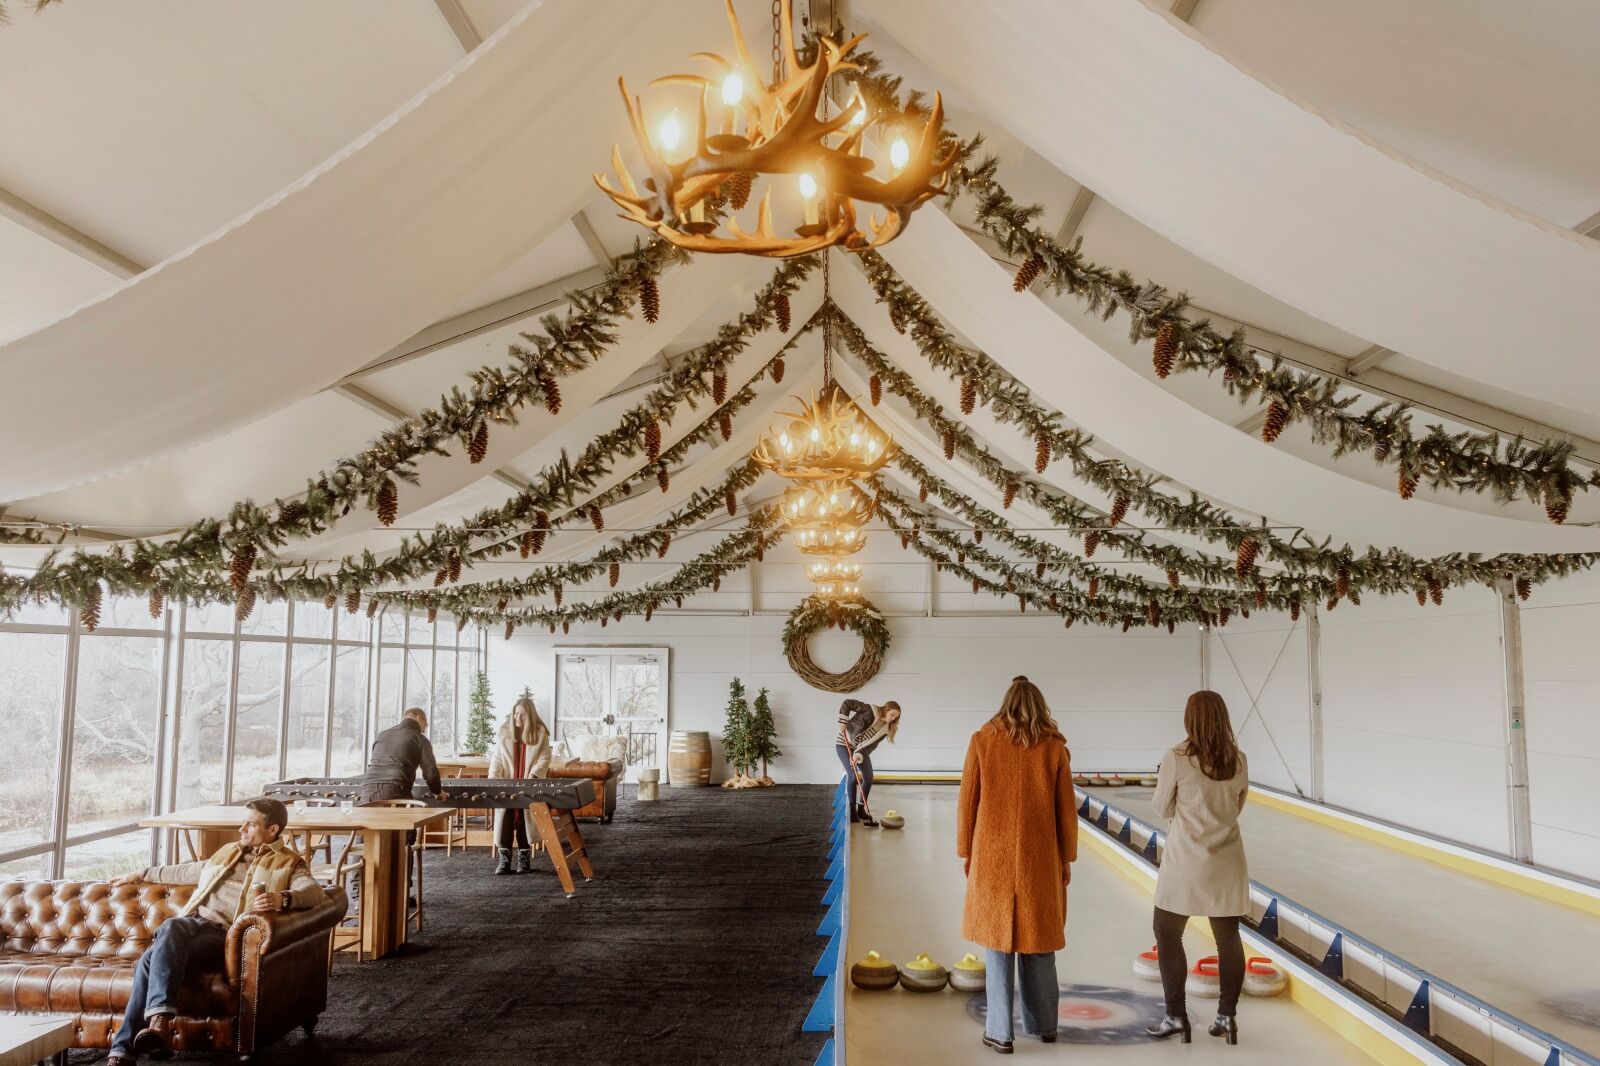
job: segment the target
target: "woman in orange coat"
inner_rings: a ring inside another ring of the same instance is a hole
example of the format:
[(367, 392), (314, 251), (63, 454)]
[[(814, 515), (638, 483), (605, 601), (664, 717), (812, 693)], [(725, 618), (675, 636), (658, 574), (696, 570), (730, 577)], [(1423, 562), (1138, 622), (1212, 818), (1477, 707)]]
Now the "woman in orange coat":
[(1024, 676), (1015, 677), (997, 714), (971, 738), (964, 766), (958, 809), (957, 854), (964, 860), (968, 879), (963, 920), (963, 937), (987, 949), (987, 1018), (983, 1043), (1001, 1054), (1013, 1053), (1012, 1000), (1019, 976), (1024, 1031), (1048, 1043), (1056, 1040), (1059, 989), (1054, 954), (1065, 947), (1066, 889), (1077, 848), (1077, 824), (1069, 752), (1039, 689)]

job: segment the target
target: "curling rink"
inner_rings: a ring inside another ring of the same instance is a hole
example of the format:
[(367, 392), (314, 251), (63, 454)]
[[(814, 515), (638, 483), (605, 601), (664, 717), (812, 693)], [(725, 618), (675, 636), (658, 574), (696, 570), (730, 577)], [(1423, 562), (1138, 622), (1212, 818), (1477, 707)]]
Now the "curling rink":
[[(1286, 810), (1254, 791), (1239, 820), (1252, 878), (1506, 1012), (1591, 1054), (1600, 1054), (1600, 915), (1550, 901), (1367, 839)], [(1151, 807), (1151, 787), (1087, 787), (1086, 792), (1162, 830), (1166, 823)]]
[[(1159, 984), (1135, 978), (1131, 966), (1134, 956), (1151, 947), (1151, 897), (1092, 846), (1081, 844), (1069, 892), (1066, 950), (1057, 957), (1063, 997), (1059, 1042), (1050, 1046), (1018, 1033), (1012, 1061), (1078, 1063), (1223, 1063), (1264, 1066), (1374, 1062), (1288, 997), (1243, 997), (1239, 1010), (1240, 1044), (1230, 1047), (1203, 1029), (1215, 1014), (1215, 1000), (1190, 995), (1188, 1006), (1195, 1028), (1193, 1044), (1150, 1040), (1139, 1030), (1162, 1013)], [(852, 828), (849, 960), (852, 964), (873, 949), (899, 965), (925, 951), (949, 968), (967, 951), (983, 954), (960, 937), (964, 881), (955, 845), (956, 785), (881, 785), (871, 792), (874, 811), (898, 810), (907, 820), (903, 830)], [(865, 992), (850, 986), (845, 993), (845, 1040), (850, 1063), (961, 1064), (1002, 1060), (980, 1043), (982, 995), (972, 996), (949, 989), (932, 995), (905, 991)], [(1191, 962), (1213, 950), (1194, 922), (1185, 941)]]

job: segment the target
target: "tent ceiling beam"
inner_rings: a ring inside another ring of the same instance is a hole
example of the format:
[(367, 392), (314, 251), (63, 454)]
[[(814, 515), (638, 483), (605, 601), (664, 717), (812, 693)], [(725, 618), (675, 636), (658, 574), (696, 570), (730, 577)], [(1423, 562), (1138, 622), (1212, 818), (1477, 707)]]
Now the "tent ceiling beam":
[[(334, 387), (334, 392), (369, 410), (398, 422), (403, 422), (416, 416), (387, 402), (354, 384), (342, 383)], [(497, 469), (484, 476), (491, 477), (521, 492), (530, 489), (530, 483), (519, 476), (504, 469)]]
[(1345, 367), (1345, 373), (1350, 376), (1358, 376), (1366, 371), (1384, 361), (1396, 353), (1391, 350), (1380, 345), (1373, 345), (1348, 360)]
[(470, 53), (482, 42), (483, 38), (461, 5), (459, 0), (434, 0), (435, 4), (452, 32), (457, 38), (465, 52)]
[(0, 216), (125, 281), (145, 271), (144, 266), (7, 190), (0, 187)]
[(602, 267), (611, 264), (612, 258), (587, 214), (585, 209), (580, 209), (572, 218), (573, 224), (591, 254)]

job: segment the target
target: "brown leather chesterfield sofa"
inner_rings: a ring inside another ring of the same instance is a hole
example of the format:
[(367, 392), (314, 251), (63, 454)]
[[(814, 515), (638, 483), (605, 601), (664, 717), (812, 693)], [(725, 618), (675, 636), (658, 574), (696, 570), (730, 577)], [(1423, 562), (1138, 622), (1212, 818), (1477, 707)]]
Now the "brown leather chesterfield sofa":
[(551, 765), (547, 777), (570, 779), (588, 777), (594, 781), (596, 798), (588, 804), (572, 812), (575, 817), (594, 817), (605, 823), (612, 822), (617, 804), (617, 790), (624, 772), (624, 763), (617, 759), (599, 761), (574, 761), (562, 766)]
[[(192, 886), (133, 884), (111, 889), (103, 882), (0, 881), (0, 1011), (71, 1013), (76, 1019), (73, 1047), (108, 1048), (127, 1005), (136, 964), (162, 922), (177, 914), (190, 895)], [(348, 906), (342, 889), (332, 889), (327, 902), (313, 909), (240, 917), (228, 931), (223, 969), (187, 973), (174, 1021), (174, 1051), (231, 1051), (247, 1062), (255, 1051), (298, 1026), (311, 1033), (326, 1005), (330, 936)]]

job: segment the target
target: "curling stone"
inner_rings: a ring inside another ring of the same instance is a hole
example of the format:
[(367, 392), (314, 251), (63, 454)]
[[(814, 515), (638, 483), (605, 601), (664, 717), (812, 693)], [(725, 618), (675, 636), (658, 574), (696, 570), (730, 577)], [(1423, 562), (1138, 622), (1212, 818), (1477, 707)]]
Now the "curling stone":
[(904, 827), (905, 821), (904, 817), (896, 810), (890, 809), (883, 814), (880, 819), (880, 826), (885, 829), (900, 829)]
[(950, 969), (949, 980), (950, 986), (958, 991), (969, 993), (980, 993), (986, 991), (986, 967), (984, 962), (971, 953), (967, 953)]
[(1147, 787), (1154, 787), (1158, 784), (1158, 779), (1156, 775), (1144, 775), (1139, 780), (1140, 785)]
[(851, 981), (859, 989), (870, 991), (890, 990), (899, 982), (900, 970), (893, 962), (882, 957), (875, 951), (870, 951), (863, 959), (852, 966), (850, 972)]
[(1136, 955), (1133, 961), (1133, 972), (1136, 977), (1144, 980), (1157, 982), (1161, 980), (1159, 965), (1158, 952), (1155, 946), (1149, 950)]
[(900, 985), (907, 990), (919, 992), (937, 992), (943, 990), (949, 982), (949, 975), (946, 969), (935, 961), (926, 953), (922, 953), (901, 968), (900, 977)]
[(1107, 787), (1119, 787), (1125, 784), (1125, 779), (1117, 774), (1109, 774), (1105, 775), (1104, 784)]
[(1097, 773), (1088, 775), (1088, 784), (1095, 787), (1104, 786), (1107, 782), (1105, 777)]
[(1089, 784), (1089, 777), (1083, 774), (1073, 773), (1072, 777), (1073, 785), (1082, 786)]
[(1185, 987), (1188, 995), (1214, 999), (1220, 997), (1220, 978), (1219, 961), (1217, 956), (1206, 956), (1194, 964), (1188, 975)]
[(1282, 969), (1266, 957), (1252, 957), (1247, 960), (1243, 988), (1244, 993), (1254, 996), (1270, 997), (1282, 994), (1286, 990), (1287, 978)]

